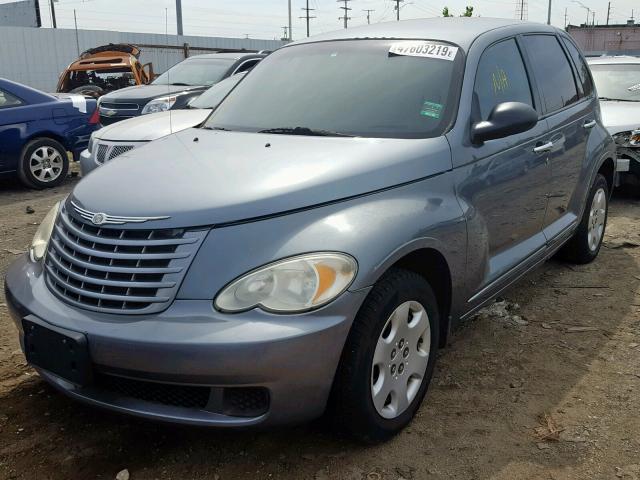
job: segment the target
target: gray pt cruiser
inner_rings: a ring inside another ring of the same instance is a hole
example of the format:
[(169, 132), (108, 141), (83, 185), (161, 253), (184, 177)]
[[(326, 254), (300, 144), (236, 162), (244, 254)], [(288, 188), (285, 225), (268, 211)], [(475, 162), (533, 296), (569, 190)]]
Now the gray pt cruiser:
[(397, 22), (343, 31), (296, 42), (275, 52), (256, 67), (200, 128), (184, 130), (123, 155), (80, 182), (69, 196), (49, 213), (36, 234), (30, 252), (11, 266), (6, 277), (6, 295), (27, 359), (50, 384), (77, 400), (128, 414), (186, 424), (226, 427), (266, 426), (306, 421), (328, 410), (341, 428), (369, 442), (387, 439), (408, 424), (420, 406), (432, 376), (436, 355), (452, 329), (537, 265), (556, 253), (581, 264), (595, 260), (602, 242), (614, 172), (615, 146), (601, 122), (598, 101), (585, 60), (566, 33), (548, 26), (506, 20), (451, 18)]

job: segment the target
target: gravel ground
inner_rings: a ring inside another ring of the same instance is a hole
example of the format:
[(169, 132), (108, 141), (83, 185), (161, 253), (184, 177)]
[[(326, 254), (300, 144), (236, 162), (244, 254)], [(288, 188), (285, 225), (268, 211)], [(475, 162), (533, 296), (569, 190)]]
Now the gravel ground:
[[(232, 432), (161, 425), (115, 415), (75, 403), (50, 389), (26, 364), (18, 346), (16, 331), (0, 292), (0, 479), (9, 479), (214, 479), (261, 478), (308, 479), (595, 479), (640, 479), (640, 227), (640, 202), (632, 197), (619, 195), (613, 200), (605, 244), (598, 261), (588, 266), (572, 266), (552, 260), (514, 286), (502, 300), (460, 328), (440, 354), (432, 386), (416, 419), (408, 429), (387, 444), (368, 448), (339, 439), (326, 430), (322, 421), (287, 430)], [(0, 183), (0, 273), (27, 247), (38, 224), (53, 203), (70, 191), (76, 180), (72, 179), (55, 191), (37, 192), (25, 190), (13, 182)]]

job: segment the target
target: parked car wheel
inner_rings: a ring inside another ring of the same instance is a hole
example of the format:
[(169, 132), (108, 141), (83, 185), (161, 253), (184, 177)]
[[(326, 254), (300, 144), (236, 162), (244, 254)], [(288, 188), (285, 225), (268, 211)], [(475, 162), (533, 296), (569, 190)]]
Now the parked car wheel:
[(357, 315), (346, 343), (332, 394), (332, 408), (338, 427), (356, 438), (372, 443), (383, 441), (398, 433), (411, 421), (422, 402), (432, 376), (437, 352), (439, 337), (439, 315), (435, 296), (429, 284), (419, 274), (401, 269), (392, 269), (374, 286)]
[(609, 188), (605, 177), (598, 173), (591, 188), (582, 219), (573, 237), (565, 246), (561, 251), (561, 256), (569, 261), (580, 264), (585, 264), (594, 260), (597, 256), (601, 247), (605, 231), (608, 213)]
[(66, 150), (59, 142), (49, 138), (40, 138), (31, 141), (24, 147), (18, 171), (20, 180), (28, 187), (41, 189), (54, 187), (58, 185), (66, 178), (69, 168), (69, 163)]

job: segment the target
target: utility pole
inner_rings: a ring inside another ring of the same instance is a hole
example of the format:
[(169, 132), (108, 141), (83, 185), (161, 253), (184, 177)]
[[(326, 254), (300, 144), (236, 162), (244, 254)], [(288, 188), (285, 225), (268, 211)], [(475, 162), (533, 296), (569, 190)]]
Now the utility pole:
[(290, 40), (292, 40), (292, 4), (291, 0), (288, 0), (288, 37), (286, 37)]
[(306, 15), (304, 17), (300, 17), (298, 18), (305, 19), (306, 19), (306, 36), (309, 37), (310, 35), (310, 19), (314, 19), (317, 17), (311, 16), (310, 17), (310, 12), (316, 9), (310, 8), (309, 7), (309, 0), (306, 0), (306, 8), (302, 8), (303, 11), (306, 11)]
[(344, 3), (344, 6), (338, 7), (343, 10), (344, 10), (344, 15), (343, 17), (339, 17), (339, 20), (343, 20), (344, 22), (344, 28), (347, 29), (348, 27), (348, 21), (352, 19), (350, 18), (348, 14), (352, 9), (348, 6), (348, 2), (352, 1), (350, 0), (337, 0), (339, 4), (340, 3)]
[(401, 20), (400, 19), (400, 3), (405, 1), (403, 0), (393, 0), (396, 4), (395, 8), (396, 12), (397, 21)]
[(595, 13), (597, 12), (593, 11), (592, 12), (592, 26), (595, 26)]
[(52, 21), (52, 26), (54, 29), (57, 28), (57, 24), (55, 11), (54, 2), (57, 0), (50, 0), (50, 6)]
[(547, 21), (547, 25), (550, 25), (551, 23), (551, 14), (552, 4), (552, 0), (549, 0), (548, 3), (548, 10)]
[(289, 39), (288, 34), (288, 26), (284, 26), (282, 27), (284, 31), (284, 35), (282, 40), (287, 40)]
[(183, 34), (183, 30), (182, 9), (182, 0), (176, 0), (176, 6), (177, 28), (177, 35), (182, 36)]
[(77, 52), (79, 58), (80, 55), (80, 50), (78, 32), (78, 26), (77, 22), (76, 9), (74, 9), (74, 16), (75, 32), (76, 42), (77, 48)]
[(366, 12), (367, 16), (367, 23), (370, 24), (370, 15), (373, 11), (374, 12), (376, 11), (372, 9), (365, 9), (362, 11)]
[(606, 24), (608, 27), (610, 19), (611, 6), (611, 2), (608, 2), (607, 15)]
[(565, 8), (564, 21), (564, 26), (565, 30), (566, 30), (568, 23), (568, 8)]

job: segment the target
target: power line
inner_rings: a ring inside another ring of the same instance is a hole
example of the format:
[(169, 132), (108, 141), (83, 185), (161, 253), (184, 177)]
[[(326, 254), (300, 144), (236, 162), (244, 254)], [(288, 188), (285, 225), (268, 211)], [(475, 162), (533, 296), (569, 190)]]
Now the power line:
[(339, 16), (339, 20), (343, 20), (344, 22), (344, 28), (347, 29), (348, 27), (348, 21), (352, 19), (350, 18), (348, 14), (352, 9), (348, 6), (348, 2), (352, 1), (350, 0), (337, 0), (339, 4), (340, 3), (344, 2), (344, 6), (338, 7), (343, 10), (344, 10), (344, 16), (340, 17)]
[(314, 16), (310, 16), (310, 12), (315, 10), (315, 8), (309, 8), (309, 0), (306, 0), (306, 8), (301, 9), (307, 13), (304, 17), (300, 17), (298, 18), (305, 19), (306, 19), (306, 36), (309, 37), (310, 35), (310, 20), (317, 18)]

